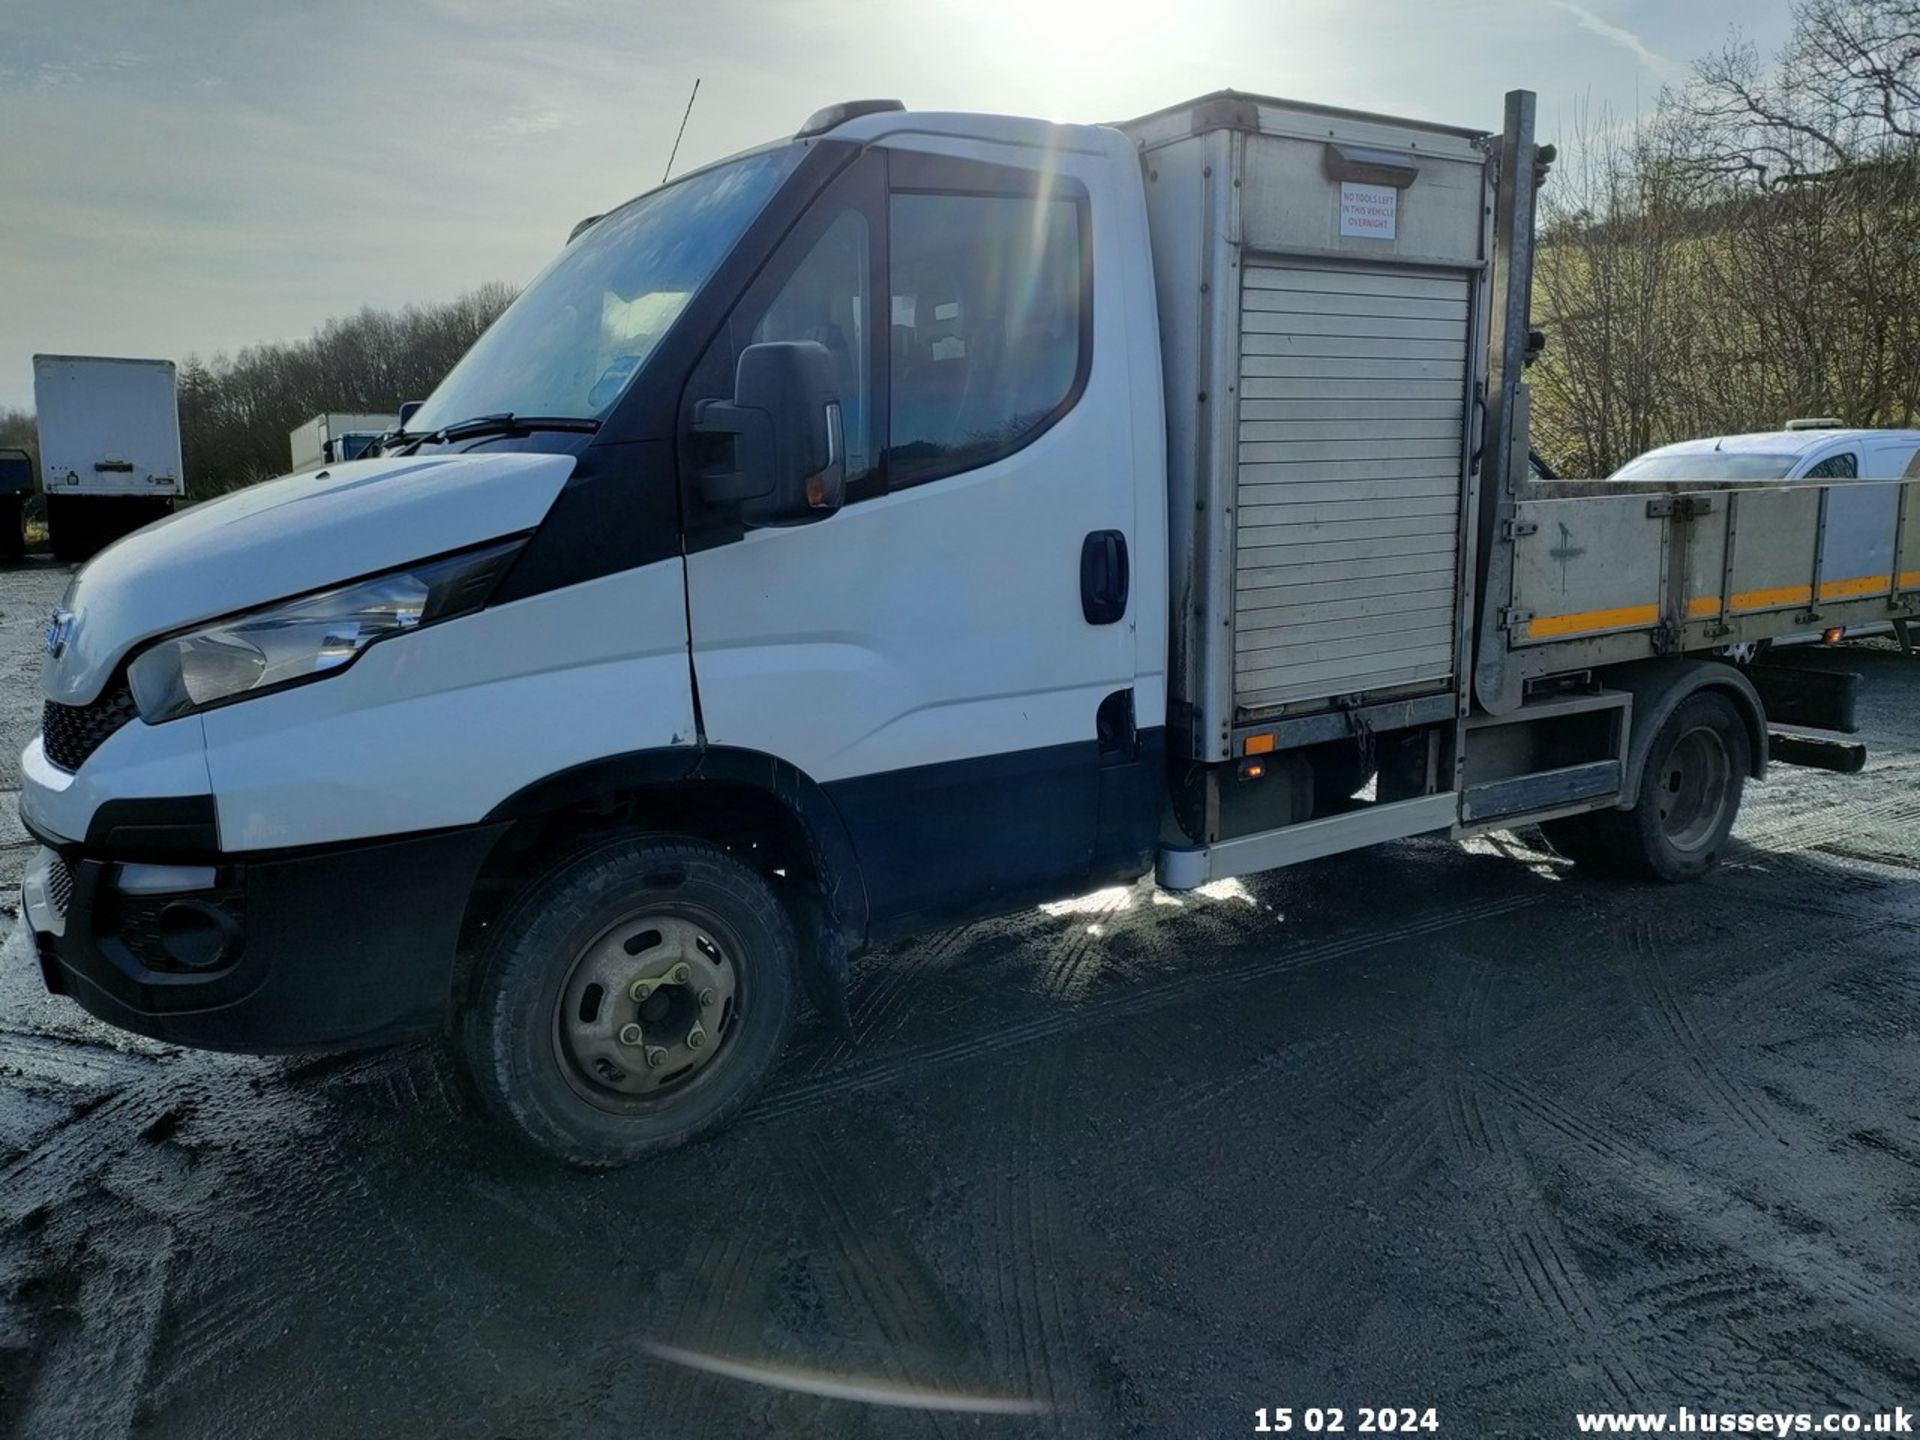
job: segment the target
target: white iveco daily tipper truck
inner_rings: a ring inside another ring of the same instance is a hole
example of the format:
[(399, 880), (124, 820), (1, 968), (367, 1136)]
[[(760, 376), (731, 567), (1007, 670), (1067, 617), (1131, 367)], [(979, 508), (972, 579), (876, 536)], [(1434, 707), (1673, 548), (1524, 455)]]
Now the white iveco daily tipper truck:
[[(1685, 880), (1713, 865), (1777, 721), (1846, 730), (1847, 680), (1718, 663), (1715, 651), (1780, 632), (1912, 613), (1920, 578), (1920, 500), (1898, 483), (1581, 485), (1528, 480), (1523, 366), (1537, 151), (1531, 95), (1509, 95), (1503, 135), (1225, 93), (1109, 129), (857, 103), (820, 112), (795, 137), (693, 173), (586, 223), (377, 456), (238, 492), (127, 538), (80, 572), (49, 628), (45, 730), (26, 750), (22, 817), (44, 844), (24, 884), (47, 984), (111, 1023), (183, 1044), (250, 1050), (345, 1046), (445, 1027), (497, 1116), (554, 1156), (609, 1165), (705, 1131), (739, 1110), (783, 1047), (803, 985), (832, 1009), (847, 953), (873, 940), (1147, 874), (1176, 889), (1396, 838), (1541, 821), (1577, 861)], [(1787, 757), (1844, 767), (1857, 749), (1800, 737)]]

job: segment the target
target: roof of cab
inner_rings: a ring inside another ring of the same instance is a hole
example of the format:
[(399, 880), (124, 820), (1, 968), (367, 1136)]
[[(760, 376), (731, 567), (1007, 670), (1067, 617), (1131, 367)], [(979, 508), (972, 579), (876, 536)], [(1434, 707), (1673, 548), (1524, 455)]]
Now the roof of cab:
[(1049, 121), (1026, 117), (981, 113), (901, 110), (858, 115), (822, 133), (822, 137), (870, 142), (905, 133), (962, 139), (969, 139), (1042, 149), (1101, 153), (1132, 145), (1109, 127)]

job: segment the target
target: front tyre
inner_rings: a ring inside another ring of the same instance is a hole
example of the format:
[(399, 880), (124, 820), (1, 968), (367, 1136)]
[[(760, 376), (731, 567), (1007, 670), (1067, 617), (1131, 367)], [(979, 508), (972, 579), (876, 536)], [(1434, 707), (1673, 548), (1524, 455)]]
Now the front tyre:
[(486, 1107), (513, 1132), (554, 1158), (583, 1167), (611, 1167), (684, 1143), (723, 1125), (745, 1105), (784, 1048), (795, 1016), (797, 944), (793, 921), (765, 878), (715, 845), (692, 839), (653, 837), (613, 842), (575, 857), (533, 882), (509, 909), (487, 947), (457, 1033), (465, 1064)]

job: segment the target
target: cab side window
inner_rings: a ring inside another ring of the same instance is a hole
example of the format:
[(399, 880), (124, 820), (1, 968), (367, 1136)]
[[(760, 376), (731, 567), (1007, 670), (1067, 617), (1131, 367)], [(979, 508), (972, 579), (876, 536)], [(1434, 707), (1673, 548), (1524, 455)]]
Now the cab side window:
[(1810, 468), (1803, 478), (1810, 480), (1833, 479), (1853, 479), (1858, 477), (1858, 456), (1852, 452), (1842, 452), (1829, 457)]
[(1085, 378), (1089, 326), (1084, 211), (1075, 201), (1042, 197), (895, 192), (889, 201), (890, 420), (886, 472), (892, 489), (987, 464), (1024, 446), (1069, 408)]

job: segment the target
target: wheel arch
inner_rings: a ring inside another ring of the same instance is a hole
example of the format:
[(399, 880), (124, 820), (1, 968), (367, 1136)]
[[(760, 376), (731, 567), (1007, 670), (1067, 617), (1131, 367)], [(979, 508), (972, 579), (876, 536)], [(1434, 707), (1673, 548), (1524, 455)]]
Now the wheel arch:
[(856, 944), (865, 939), (868, 917), (867, 894), (860, 862), (843, 819), (822, 787), (790, 762), (763, 752), (725, 746), (655, 748), (600, 758), (535, 780), (498, 804), (486, 817), (486, 823), (510, 822), (515, 828), (552, 821), (556, 816), (603, 817), (646, 825), (668, 823), (705, 838), (726, 838), (738, 828), (770, 823), (803, 848), (820, 898), (833, 924)]
[(1638, 662), (1604, 670), (1600, 677), (1608, 686), (1628, 691), (1633, 697), (1631, 733), (1618, 809), (1626, 810), (1637, 803), (1651, 746), (1663, 725), (1686, 699), (1705, 690), (1727, 695), (1746, 727), (1750, 750), (1748, 774), (1756, 780), (1764, 777), (1768, 758), (1767, 723), (1763, 702), (1751, 682), (1733, 665), (1716, 660), (1677, 658)]
[(499, 802), (485, 819), (504, 827), (479, 872), (465, 912), (449, 997), (455, 1015), (469, 998), (487, 926), (502, 914), (532, 875), (593, 844), (624, 834), (648, 831), (693, 835), (749, 850), (745, 857), (785, 888), (802, 943), (802, 982), (821, 1010), (844, 1028), (846, 959), (866, 941), (870, 913), (864, 873), (844, 820), (822, 787), (789, 762), (759, 751), (711, 746), (656, 748), (608, 756), (543, 777)]

